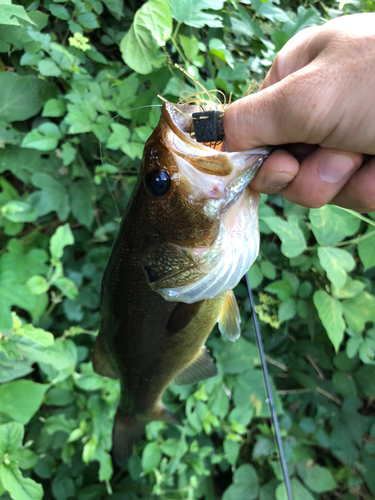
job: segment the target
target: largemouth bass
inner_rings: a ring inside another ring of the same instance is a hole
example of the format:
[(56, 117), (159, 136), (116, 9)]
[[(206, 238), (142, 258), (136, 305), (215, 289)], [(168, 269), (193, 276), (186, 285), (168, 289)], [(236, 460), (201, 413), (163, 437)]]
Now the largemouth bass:
[(234, 341), (240, 334), (239, 310), (232, 290), (247, 271), (258, 254), (259, 238), (257, 213), (258, 197), (247, 186), (269, 152), (266, 148), (233, 153), (216, 150), (196, 142), (192, 134), (192, 113), (201, 111), (198, 106), (165, 103), (163, 107), (160, 122), (145, 145), (141, 170), (132, 198), (126, 211), (103, 278), (101, 305), (101, 323), (93, 354), (94, 371), (102, 375), (120, 379), (121, 395), (113, 429), (113, 456), (121, 464), (131, 455), (133, 445), (142, 435), (146, 424), (154, 419), (180, 423), (161, 403), (162, 395), (171, 382), (182, 385), (194, 383), (215, 375), (218, 371), (204, 346), (207, 337), (217, 322), (221, 331)]

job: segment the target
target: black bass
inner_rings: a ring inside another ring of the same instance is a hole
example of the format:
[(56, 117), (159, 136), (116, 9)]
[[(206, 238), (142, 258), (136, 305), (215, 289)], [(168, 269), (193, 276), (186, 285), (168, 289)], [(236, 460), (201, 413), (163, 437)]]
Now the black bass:
[(217, 322), (222, 333), (234, 341), (240, 334), (240, 318), (237, 304), (232, 290), (247, 271), (257, 256), (259, 244), (258, 220), (257, 215), (258, 197), (247, 186), (270, 151), (266, 148), (234, 153), (219, 151), (196, 142), (192, 133), (192, 113), (201, 111), (198, 106), (165, 103), (163, 107), (160, 122), (145, 145), (141, 171), (131, 200), (125, 214), (103, 278), (101, 305), (101, 323), (93, 354), (93, 369), (101, 375), (121, 379), (121, 396), (115, 419), (113, 434), (113, 456), (121, 464), (131, 455), (133, 445), (142, 435), (146, 424), (152, 420), (179, 421), (161, 404), (162, 395), (171, 382), (181, 385), (191, 384), (216, 375), (217, 370), (204, 345), (207, 337)]

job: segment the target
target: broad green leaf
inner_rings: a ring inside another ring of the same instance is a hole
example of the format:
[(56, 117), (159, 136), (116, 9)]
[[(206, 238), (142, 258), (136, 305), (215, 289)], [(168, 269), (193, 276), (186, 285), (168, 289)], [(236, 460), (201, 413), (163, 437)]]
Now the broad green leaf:
[(95, 14), (91, 12), (81, 13), (77, 18), (77, 22), (83, 26), (83, 27), (91, 30), (99, 27), (99, 24), (97, 18)]
[(159, 50), (171, 36), (172, 30), (172, 20), (168, 4), (162, 0), (148, 0), (136, 13), (131, 27), (121, 42), (120, 47), (123, 59), (128, 66), (139, 73), (143, 74), (147, 74), (163, 65), (165, 61), (165, 55)]
[(69, 142), (65, 142), (67, 143), (64, 143), (61, 149), (61, 156), (63, 163), (64, 167), (69, 165), (73, 162), (76, 157), (77, 153), (77, 151)]
[(334, 290), (334, 294), (337, 298), (344, 299), (355, 297), (357, 295), (364, 289), (365, 285), (364, 283), (358, 280), (353, 280), (349, 278), (346, 282), (344, 286), (339, 290)]
[(68, 10), (62, 5), (57, 5), (53, 3), (48, 6), (48, 8), (52, 15), (58, 18), (59, 19), (65, 20), (65, 21), (70, 19), (70, 16)]
[[(355, 397), (357, 396), (357, 393), (355, 385), (353, 375), (337, 371), (333, 373), (332, 382), (335, 388), (336, 392), (346, 398)], [(318, 491), (313, 488), (309, 487), (314, 491)], [(309, 486), (309, 484), (305, 481), (306, 485)]]
[(251, 288), (255, 289), (260, 285), (263, 280), (263, 276), (257, 264), (253, 264), (247, 273)]
[(24, 426), (16, 422), (11, 422), (6, 424), (0, 425), (0, 456), (4, 456), (6, 453), (9, 454), (16, 452), (22, 447), (22, 443), (24, 435)]
[(27, 380), (18, 380), (0, 386), (0, 397), (1, 405), (0, 412), (10, 416), (17, 422), (23, 424), (27, 424), (40, 407), (45, 393), (50, 386), (47, 384), (40, 384)]
[(336, 351), (337, 351), (344, 337), (345, 325), (343, 318), (343, 309), (340, 302), (338, 300), (334, 299), (328, 294), (322, 291), (316, 291), (313, 297), (313, 301), (323, 325)]
[(217, 27), (222, 27), (222, 18), (220, 14), (216, 14), (204, 12), (206, 10), (218, 10), (222, 9), (225, 0), (169, 0), (172, 16), (177, 21), (196, 28), (203, 28), (204, 26)]
[(307, 487), (311, 490), (317, 493), (322, 493), (328, 491), (333, 490), (337, 485), (329, 469), (315, 464), (310, 466), (305, 462), (297, 465), (297, 470), (299, 475)]
[[(295, 478), (291, 478), (290, 483), (291, 481), (291, 487), (293, 495), (293, 500), (314, 500), (314, 498), (309, 491), (309, 490), (304, 487), (299, 480)], [(288, 500), (287, 490), (286, 492), (285, 484), (281, 483), (276, 490), (276, 500)]]
[(35, 192), (29, 196), (29, 200), (37, 210), (39, 216), (45, 215), (53, 211), (56, 211), (61, 221), (66, 220), (70, 211), (69, 198), (63, 186), (54, 178), (44, 173), (37, 173), (32, 176), (31, 183), (42, 190)]
[(369, 226), (365, 234), (366, 238), (362, 239), (358, 244), (358, 253), (365, 270), (375, 266), (375, 231), (374, 227)]
[(94, 212), (92, 200), (93, 193), (92, 190), (92, 185), (86, 177), (85, 179), (81, 179), (71, 185), (69, 192), (72, 212), (78, 221), (89, 229), (91, 227), (94, 217)]
[(264, 290), (277, 296), (279, 300), (283, 301), (288, 299), (291, 295), (292, 293), (292, 289), (290, 283), (286, 280), (278, 280), (271, 283), (264, 288)]
[(51, 260), (55, 263), (59, 262), (63, 255), (63, 251), (66, 246), (74, 244), (74, 238), (71, 230), (69, 224), (64, 225), (59, 227), (51, 238), (50, 241), (50, 246)]
[(10, 494), (13, 499), (18, 500), (41, 500), (43, 496), (43, 487), (32, 479), (23, 477), (19, 469), (15, 463), (11, 463), (8, 465), (4, 463), (0, 463), (0, 479), (4, 487)]
[(295, 316), (296, 312), (296, 302), (294, 298), (290, 297), (280, 304), (279, 308), (278, 309), (278, 317), (280, 321), (287, 321), (291, 319)]
[(276, 270), (274, 266), (271, 262), (267, 261), (261, 261), (260, 265), (260, 269), (263, 275), (268, 279), (274, 281), (276, 277)]
[(40, 295), (47, 292), (48, 291), (50, 286), (47, 282), (45, 277), (36, 275), (32, 277), (26, 282), (26, 284), (29, 289), (31, 294), (36, 295)]
[(57, 147), (58, 143), (62, 136), (60, 132), (58, 127), (54, 123), (48, 122), (44, 123), (37, 128), (28, 133), (25, 137), (22, 143), (22, 147), (27, 148), (31, 148), (36, 149), (40, 151), (48, 151), (53, 150)]
[(304, 6), (300, 5), (297, 10), (297, 18), (292, 20), (287, 20), (283, 26), (283, 30), (288, 36), (290, 38), (300, 31), (308, 27), (318, 25), (320, 22), (320, 16), (318, 11), (313, 7), (305, 8)]
[(23, 361), (12, 358), (7, 358), (0, 352), (0, 383), (2, 384), (19, 378), (24, 377), (33, 371), (32, 364), (32, 360)]
[[(269, 408), (266, 395), (263, 376), (260, 370), (250, 370), (237, 376), (236, 383), (233, 394), (233, 401), (237, 407), (242, 407), (243, 409), (252, 408), (256, 417), (265, 418), (269, 418)], [(283, 412), (280, 400), (275, 391), (272, 383), (271, 383), (275, 404), (276, 410), (279, 415)]]
[(24, 325), (23, 327), (15, 329), (14, 334), (26, 338), (30, 340), (36, 344), (42, 347), (46, 347), (50, 346), (54, 344), (54, 338), (52, 333), (46, 331), (40, 328), (36, 328), (30, 324), (28, 325)]
[(41, 110), (43, 103), (39, 96), (38, 87), (34, 85), (34, 79), (26, 76), (19, 76), (17, 73), (2, 71), (0, 74), (0, 86), (1, 90), (0, 97), (0, 116), (10, 122), (17, 121), (23, 121), (35, 115)]
[(53, 59), (49, 58), (48, 58), (41, 60), (38, 64), (38, 69), (41, 75), (46, 76), (57, 77), (61, 75), (62, 74), (61, 70)]
[(361, 293), (352, 298), (342, 301), (342, 309), (347, 323), (349, 327), (356, 332), (362, 332), (365, 326), (366, 322), (370, 322), (375, 321), (375, 297), (366, 292), (361, 292)]
[(355, 374), (355, 379), (364, 395), (370, 398), (375, 398), (375, 366), (365, 365), (360, 368)]
[(18, 19), (29, 22), (29, 23), (34, 24), (28, 15), (23, 6), (19, 5), (14, 5), (10, 2), (3, 0), (0, 4), (0, 25), (5, 25), (22, 26), (18, 20)]
[(326, 272), (329, 279), (335, 287), (336, 289), (340, 290), (344, 285), (348, 277), (347, 272), (353, 270), (355, 266), (355, 262), (350, 253), (345, 250), (331, 247), (318, 247), (318, 254), (321, 265)]
[(310, 209), (309, 216), (311, 223), (311, 228), (317, 241), (321, 245), (330, 245), (335, 244), (346, 238), (346, 226), (344, 221), (333, 207), (327, 205), (318, 209)]
[(115, 123), (111, 125), (113, 132), (109, 137), (105, 146), (112, 150), (117, 150), (121, 148), (124, 143), (129, 141), (130, 137), (130, 132), (128, 128), (123, 125)]
[(276, 6), (270, 1), (265, 2), (261, 0), (252, 0), (251, 4), (257, 14), (273, 22), (278, 21), (285, 22), (291, 20), (288, 16), (281, 8)]
[(259, 358), (257, 349), (254, 345), (240, 337), (236, 342), (226, 345), (221, 354), (221, 363), (225, 372), (231, 374), (236, 374), (244, 372), (259, 364)]
[(149, 442), (145, 447), (142, 454), (142, 468), (145, 473), (151, 472), (154, 469), (159, 465), (162, 455), (161, 451), (158, 445), (153, 442)]
[(38, 214), (34, 207), (27, 203), (18, 200), (14, 200), (7, 203), (1, 207), (1, 214), (9, 220), (13, 222), (32, 222), (36, 220), (38, 216)]
[(282, 241), (281, 250), (284, 255), (289, 258), (295, 257), (301, 254), (306, 249), (306, 242), (303, 233), (298, 227), (293, 224), (278, 217), (263, 217), (262, 219), (268, 226), (280, 239)]
[(78, 290), (74, 282), (66, 277), (62, 277), (57, 280), (53, 283), (64, 295), (70, 299), (74, 299), (78, 294)]
[(233, 478), (233, 483), (225, 491), (222, 497), (222, 500), (254, 500), (258, 498), (258, 480), (257, 475), (255, 469), (252, 465), (248, 464), (244, 464), (239, 467), (235, 472)]
[(44, 106), (42, 114), (43, 117), (60, 117), (64, 115), (66, 111), (66, 107), (63, 101), (58, 99), (49, 99)]

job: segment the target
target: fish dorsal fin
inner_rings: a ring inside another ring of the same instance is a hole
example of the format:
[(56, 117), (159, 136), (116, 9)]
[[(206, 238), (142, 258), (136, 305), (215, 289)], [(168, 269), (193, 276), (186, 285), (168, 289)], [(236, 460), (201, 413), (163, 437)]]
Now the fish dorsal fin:
[(166, 329), (166, 333), (167, 337), (171, 337), (182, 330), (188, 325), (198, 312), (204, 301), (200, 301), (190, 304), (181, 302), (177, 304), (170, 317), (168, 321)]
[(220, 315), (218, 324), (220, 332), (224, 335), (230, 340), (234, 342), (240, 336), (241, 332), (240, 325), (241, 321), (240, 314), (238, 306), (236, 299), (232, 290), (228, 294), (224, 302)]
[(216, 367), (212, 359), (208, 353), (204, 345), (200, 352), (182, 372), (177, 375), (173, 381), (174, 385), (187, 385), (194, 384), (211, 377), (216, 376), (218, 372)]

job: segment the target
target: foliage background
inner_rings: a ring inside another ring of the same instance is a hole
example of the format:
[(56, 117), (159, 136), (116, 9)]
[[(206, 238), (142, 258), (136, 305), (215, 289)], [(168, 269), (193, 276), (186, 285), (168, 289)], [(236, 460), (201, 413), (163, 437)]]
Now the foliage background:
[[(146, 439), (138, 444), (125, 470), (114, 469), (110, 457), (112, 420), (119, 393), (118, 383), (93, 374), (90, 355), (99, 321), (99, 294), (102, 275), (138, 170), (144, 143), (159, 119), (159, 93), (172, 102), (194, 89), (184, 75), (171, 66), (176, 61), (210, 89), (217, 88), (237, 98), (243, 96), (252, 78), (260, 82), (282, 45), (299, 30), (348, 13), (374, 10), (372, 0), (348, 3), (297, 1), (151, 0), (147, 2), (112, 0), (28, 0), (17, 3), (0, 0), (0, 468), (0, 500), (54, 499), (59, 500), (141, 499), (153, 496), (167, 499), (282, 500), (286, 498), (268, 412), (244, 284), (235, 289), (242, 315), (243, 336), (233, 345), (214, 331), (207, 342), (220, 371), (218, 377), (195, 386), (169, 388), (164, 401), (184, 422), (183, 429), (155, 421), (147, 426)], [(278, 196), (263, 196), (260, 208), (261, 252), (249, 275), (257, 296), (257, 307), (272, 375), (295, 499), (375, 499), (375, 382), (374, 213), (364, 217), (332, 206), (309, 210), (289, 203)]]

